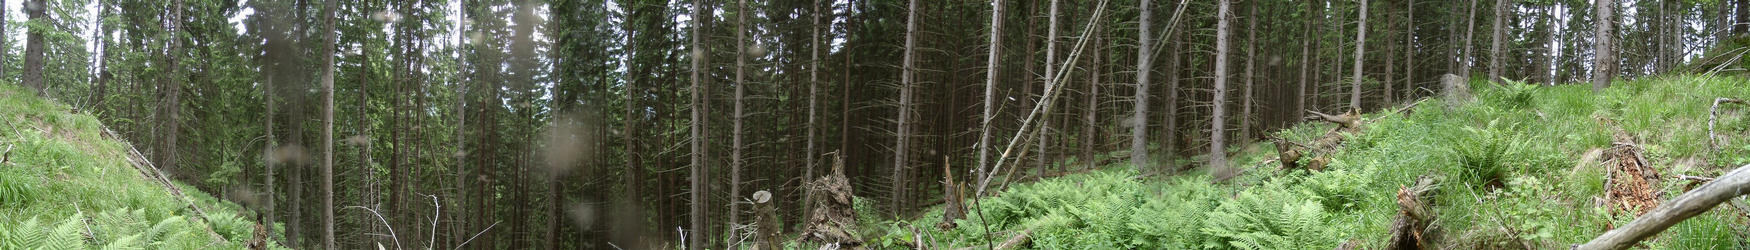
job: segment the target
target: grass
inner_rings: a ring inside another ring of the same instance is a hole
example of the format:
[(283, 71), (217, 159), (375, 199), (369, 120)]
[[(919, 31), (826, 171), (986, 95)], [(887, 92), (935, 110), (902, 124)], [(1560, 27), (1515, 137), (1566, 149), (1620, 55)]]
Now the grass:
[[(10, 148), (9, 158), (0, 167), (0, 249), (166, 248), (171, 249), (198, 249), (205, 248), (238, 249), (253, 237), (254, 223), (249, 217), (251, 213), (232, 203), (221, 201), (188, 186), (180, 186), (207, 214), (205, 220), (199, 220), (184, 200), (173, 195), (161, 185), (145, 177), (126, 161), (127, 144), (103, 137), (101, 125), (93, 115), (76, 113), (66, 105), (42, 99), (13, 85), (0, 86), (0, 124), (0, 148)], [(218, 234), (223, 240), (213, 238), (208, 229)]]
[[(1708, 146), (1706, 126), (1708, 108), (1715, 97), (1750, 98), (1744, 78), (1702, 75), (1647, 78), (1619, 83), (1601, 94), (1591, 92), (1589, 84), (1542, 87), (1504, 87), (1490, 83), (1473, 83), (1478, 101), (1450, 108), (1445, 100), (1429, 99), (1406, 114), (1370, 114), (1367, 132), (1354, 135), (1331, 157), (1332, 163), (1325, 172), (1277, 171), (1265, 162), (1275, 157), (1273, 150), (1240, 149), (1234, 164), (1250, 171), (1223, 184), (1211, 184), (1207, 173), (1192, 173), (1143, 179), (1127, 164), (1103, 166), (1102, 170), (1012, 186), (1000, 195), (982, 200), (983, 219), (959, 220), (960, 227), (943, 231), (929, 227), (941, 218), (939, 209), (902, 222), (864, 217), (866, 239), (877, 248), (901, 248), (914, 240), (908, 225), (920, 225), (927, 241), (940, 246), (983, 246), (983, 227), (989, 225), (997, 242), (1010, 233), (1032, 228), (1035, 249), (1327, 249), (1352, 240), (1369, 249), (1382, 247), (1397, 209), (1394, 194), (1424, 174), (1440, 180), (1433, 199), (1444, 248), (1560, 248), (1590, 240), (1609, 228), (1627, 223), (1633, 217), (1612, 212), (1601, 205), (1605, 172), (1600, 165), (1579, 160), (1586, 152), (1611, 146), (1611, 131), (1596, 118), (1612, 119), (1644, 147), (1647, 160), (1665, 176), (1685, 175), (1711, 176), (1750, 162), (1750, 146), (1728, 146), (1716, 151)], [(1716, 209), (1679, 224), (1645, 244), (1654, 249), (1738, 249), (1750, 247), (1750, 221), (1730, 209)], [(1741, 137), (1750, 136), (1750, 112), (1739, 111), (1721, 120), (1721, 131)], [(1303, 124), (1277, 133), (1281, 137), (1302, 141), (1321, 135), (1331, 125)], [(1657, 186), (1667, 200), (1681, 193), (1686, 183), (1668, 179)], [(1265, 141), (1251, 147), (1273, 148)]]

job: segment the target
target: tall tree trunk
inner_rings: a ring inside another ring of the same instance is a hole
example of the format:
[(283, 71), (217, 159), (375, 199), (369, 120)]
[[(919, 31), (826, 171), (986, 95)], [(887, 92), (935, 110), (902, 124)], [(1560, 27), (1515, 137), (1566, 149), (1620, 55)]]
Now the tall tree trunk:
[(1731, 29), (1734, 36), (1742, 36), (1750, 32), (1750, 1), (1742, 0), (1735, 0), (1736, 8), (1734, 22)]
[[(689, 193), (691, 205), (690, 222), (690, 240), (686, 242), (688, 249), (702, 249), (706, 233), (705, 222), (705, 178), (706, 164), (703, 128), (707, 124), (704, 120), (703, 109), (706, 105), (702, 82), (704, 66), (703, 61), (707, 54), (702, 48), (703, 31), (700, 27), (702, 18), (693, 18), (691, 25), (692, 29), (691, 36), (691, 100), (692, 108), (690, 129), (691, 159), (691, 177)], [(696, 16), (704, 15), (703, 9), (704, 1), (700, 0), (694, 0), (691, 15)]]
[[(745, 70), (746, 49), (745, 34), (748, 32), (746, 28), (746, 0), (739, 0), (737, 4), (736, 17), (737, 17), (736, 38), (735, 95), (733, 115), (730, 185), (729, 220), (728, 226), (733, 238), (734, 227), (741, 222), (739, 218), (739, 205), (740, 177), (743, 158), (742, 154), (743, 148), (743, 134)], [(726, 245), (734, 243), (726, 240)], [(734, 249), (734, 246), (726, 246), (726, 248)]]
[(1244, 72), (1245, 77), (1240, 117), (1240, 127), (1239, 140), (1244, 143), (1252, 138), (1251, 131), (1253, 106), (1253, 92), (1255, 77), (1256, 42), (1257, 18), (1257, 1), (1247, 1), (1248, 8), (1247, 23), (1248, 29), (1246, 49), (1247, 50), (1245, 67)]
[[(813, 25), (810, 28), (811, 36), (810, 46), (811, 54), (808, 105), (806, 152), (804, 156), (805, 160), (804, 182), (814, 181), (815, 158), (818, 154), (816, 146), (817, 123), (819, 114), (817, 111), (819, 91), (820, 43), (820, 12), (820, 0), (813, 0), (813, 11), (811, 19)], [(810, 203), (811, 197), (804, 197), (803, 208), (799, 211), (811, 211)]]
[(1473, 61), (1472, 54), (1472, 45), (1475, 27), (1475, 18), (1478, 0), (1469, 0), (1468, 14), (1466, 18), (1466, 29), (1463, 41), (1463, 46), (1461, 51), (1459, 73), (1467, 82), (1470, 78), (1471, 72), (1470, 68)]
[[(1152, 10), (1153, 4), (1149, 0), (1140, 1), (1140, 11), (1138, 25), (1138, 33), (1139, 43), (1137, 55), (1136, 86), (1134, 93), (1134, 113), (1127, 123), (1131, 128), (1131, 163), (1140, 172), (1147, 169), (1147, 153), (1146, 146), (1147, 126), (1148, 88), (1151, 84), (1149, 77), (1152, 70), (1150, 54), (1153, 46), (1152, 41)], [(1055, 28), (1055, 18), (1051, 25)], [(1169, 142), (1174, 138), (1168, 138)], [(1054, 6), (1057, 1), (1053, 0)]]
[(1359, 11), (1358, 18), (1354, 60), (1350, 98), (1350, 108), (1356, 110), (1361, 110), (1361, 85), (1363, 77), (1364, 58), (1366, 38), (1367, 14), (1368, 5), (1366, 0), (1360, 0), (1358, 7)]
[(1418, 0), (1406, 0), (1408, 6), (1406, 11), (1407, 15), (1404, 53), (1404, 57), (1405, 65), (1403, 69), (1405, 73), (1402, 99), (1407, 100), (1414, 99), (1413, 95), (1415, 86), (1415, 59), (1414, 57), (1416, 49), (1415, 42), (1416, 34), (1415, 3)]
[(1001, 34), (1003, 18), (1002, 12), (1003, 8), (1002, 0), (991, 0), (993, 10), (990, 23), (989, 50), (987, 64), (987, 73), (985, 86), (979, 143), (977, 144), (979, 153), (979, 166), (977, 174), (981, 179), (989, 175), (990, 164), (989, 159), (989, 151), (991, 140), (991, 121), (995, 114), (995, 87), (998, 83), (1001, 46)]
[(335, 0), (327, 0), (324, 13), (325, 27), (323, 31), (326, 37), (323, 50), (319, 51), (323, 62), (323, 67), (320, 81), (322, 85), (322, 93), (324, 101), (323, 130), (322, 134), (323, 146), (323, 162), (321, 167), (323, 198), (323, 240), (325, 248), (335, 249), (334, 223), (333, 160), (333, 148), (334, 98), (334, 55), (337, 37), (335, 27), (335, 12), (339, 3)]
[[(90, 95), (91, 99), (88, 105), (94, 108), (102, 108), (104, 100), (107, 94), (109, 75), (107, 64), (109, 60), (110, 50), (108, 47), (108, 33), (105, 28), (103, 18), (110, 16), (109, 8), (100, 3), (97, 7), (101, 9), (95, 19), (95, 30), (97, 34), (96, 41), (96, 48), (104, 50), (93, 59), (98, 64), (94, 74), (94, 81), (93, 94)], [(4, 35), (0, 35), (0, 44), (4, 44)], [(0, 20), (4, 20), (4, 14), (0, 14)], [(4, 7), (0, 7), (0, 12), (5, 12)], [(0, 49), (0, 54), (5, 54), (4, 49)], [(0, 25), (0, 30), (4, 30), (4, 25)], [(0, 65), (4, 65), (4, 60), (0, 60)], [(0, 76), (3, 76), (3, 70), (0, 70)]]
[[(903, 54), (901, 81), (899, 88), (899, 98), (896, 129), (896, 141), (894, 149), (893, 170), (891, 189), (890, 194), (892, 211), (896, 214), (905, 212), (904, 204), (906, 187), (904, 175), (908, 160), (908, 145), (911, 134), (910, 125), (912, 95), (911, 90), (914, 83), (915, 53), (916, 48), (918, 0), (910, 0), (908, 6), (904, 49)], [(1000, 9), (992, 13), (1000, 14)]]
[[(263, 88), (266, 111), (264, 115), (264, 128), (263, 133), (266, 138), (264, 149), (265, 154), (273, 154), (277, 151), (278, 143), (274, 132), (275, 96), (274, 82), (277, 71), (271, 71), (266, 74)], [(278, 160), (278, 156), (270, 156), (264, 162), (265, 181), (266, 187), (264, 200), (266, 209), (264, 214), (267, 222), (271, 223), (275, 222), (275, 199), (277, 192), (275, 185), (274, 168)], [(272, 235), (273, 227), (266, 227), (268, 235)]]
[[(36, 91), (38, 95), (43, 95), (45, 86), (42, 81), (44, 62), (44, 37), (48, 31), (47, 28), (53, 26), (48, 24), (50, 18), (46, 15), (48, 7), (46, 0), (32, 0), (25, 5), (25, 10), (29, 20), (44, 25), (28, 26), (24, 70), (22, 78), (22, 84)], [(181, 19), (173, 16), (173, 21)], [(171, 24), (175, 27), (180, 25)], [(171, 51), (176, 51), (173, 47)], [(177, 60), (172, 57), (172, 61)]]
[(1316, 52), (1317, 40), (1314, 35), (1316, 24), (1317, 5), (1313, 3), (1309, 2), (1305, 11), (1304, 15), (1306, 19), (1303, 24), (1302, 50), (1300, 64), (1300, 79), (1295, 91), (1295, 105), (1290, 113), (1297, 113), (1309, 108), (1308, 103), (1308, 87), (1316, 87), (1317, 83), (1312, 81), (1316, 81), (1316, 76), (1310, 79), (1308, 78), (1309, 74), (1316, 74), (1317, 68), (1313, 65)]
[[(469, 82), (463, 78), (465, 68), (462, 63), (455, 63), (455, 85), (458, 93), (454, 112), (457, 116), (453, 156), (456, 165), (453, 172), (455, 190), (450, 199), (455, 208), (464, 208), (469, 187), (466, 181), (469, 172), (466, 168), (468, 152), (466, 146), (467, 119)], [(458, 13), (454, 28), (455, 58), (463, 58), (463, 38), (465, 34), (466, 27), (463, 20), (473, 14), (466, 7), (467, 0), (455, 0)], [(452, 244), (458, 245), (462, 242), (463, 232), (469, 228), (468, 219), (463, 212), (451, 212), (453, 218), (450, 233)]]
[(1383, 107), (1390, 106), (1393, 102), (1395, 75), (1395, 68), (1396, 64), (1395, 55), (1396, 44), (1395, 42), (1396, 36), (1394, 28), (1398, 25), (1398, 15), (1393, 11), (1389, 1), (1384, 4), (1385, 6), (1386, 25), (1380, 28), (1385, 34), (1383, 35), (1385, 51), (1384, 53), (1385, 63), (1384, 61), (1385, 70), (1381, 84), (1384, 88), (1384, 92), (1381, 94), (1383, 101), (1379, 106)]
[(1489, 80), (1496, 81), (1502, 78), (1502, 72), (1504, 67), (1502, 57), (1507, 56), (1504, 52), (1505, 32), (1504, 26), (1507, 4), (1507, 0), (1495, 0), (1494, 9), (1493, 32), (1492, 36), (1491, 55), (1489, 70)]
[[(1183, 66), (1184, 57), (1180, 50), (1184, 45), (1183, 31), (1177, 28), (1178, 22), (1170, 22), (1166, 28), (1167, 36), (1168, 65), (1167, 77), (1166, 96), (1163, 119), (1164, 133), (1163, 153), (1170, 170), (1175, 171), (1177, 170), (1171, 159), (1177, 156), (1180, 151), (1179, 144), (1181, 140), (1179, 132), (1179, 103), (1181, 75), (1184, 71)], [(1183, 9), (1185, 6), (1175, 6), (1176, 9)]]
[[(1043, 86), (1052, 86), (1060, 76), (1056, 75), (1058, 67), (1056, 57), (1056, 42), (1058, 27), (1058, 16), (1060, 4), (1057, 0), (1051, 0), (1048, 7), (1047, 20), (1046, 54), (1045, 63), (1044, 82)], [(1048, 133), (1044, 131), (1049, 130), (1050, 112), (1041, 114), (1040, 120), (1041, 124), (1040, 126), (1041, 132), (1037, 133), (1034, 140), (1037, 145), (1035, 155), (1037, 160), (1035, 167), (1042, 177), (1049, 162), (1046, 151), (1047, 147), (1046, 137)], [(1037, 103), (1037, 105), (1053, 105), (1045, 103)], [(1043, 95), (1039, 100), (1044, 101)]]
[[(1095, 144), (1100, 142), (1100, 137), (1096, 135), (1096, 130), (1099, 125), (1097, 121), (1098, 106), (1101, 95), (1100, 90), (1100, 83), (1102, 60), (1106, 54), (1103, 45), (1105, 37), (1100, 31), (1100, 26), (1096, 25), (1094, 35), (1095, 40), (1094, 51), (1099, 53), (1093, 53), (1089, 58), (1088, 90), (1084, 112), (1082, 131), (1079, 141), (1082, 147), (1082, 152), (1079, 159), (1083, 164), (1085, 168), (1091, 169), (1097, 165), (1094, 159)], [(1146, 116), (1138, 116), (1138, 121), (1147, 121)]]
[[(1617, 55), (1614, 30), (1615, 23), (1613, 18), (1616, 0), (1596, 0), (1594, 6), (1595, 12), (1594, 25), (1595, 29), (1594, 50), (1595, 55), (1593, 76), (1592, 80), (1594, 92), (1601, 92), (1610, 85), (1612, 79), (1616, 73)], [(1740, 11), (1744, 10), (1741, 4)]]
[(1209, 151), (1210, 166), (1216, 169), (1218, 173), (1226, 172), (1227, 162), (1225, 153), (1226, 139), (1225, 125), (1226, 113), (1227, 70), (1229, 43), (1228, 37), (1231, 33), (1229, 21), (1231, 13), (1231, 0), (1218, 0), (1218, 7), (1215, 57), (1214, 62), (1214, 74), (1212, 112), (1210, 130), (1211, 144)]

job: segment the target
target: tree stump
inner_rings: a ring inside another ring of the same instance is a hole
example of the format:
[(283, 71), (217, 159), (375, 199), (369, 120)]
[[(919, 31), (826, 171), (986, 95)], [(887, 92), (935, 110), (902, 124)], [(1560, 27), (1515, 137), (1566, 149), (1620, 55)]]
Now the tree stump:
[(1468, 85), (1468, 79), (1452, 74), (1443, 74), (1440, 78), (1442, 89), (1440, 94), (1446, 100), (1448, 109), (1456, 108), (1475, 100)]
[(1436, 218), (1430, 204), (1434, 189), (1434, 179), (1428, 176), (1421, 176), (1412, 187), (1401, 187), (1396, 195), (1400, 210), (1391, 227), (1391, 238), (1387, 245), (1387, 249), (1425, 249), (1434, 248), (1434, 243), (1438, 235), (1438, 230), (1433, 227), (1432, 223)]
[(853, 203), (854, 197), (852, 188), (844, 173), (844, 164), (842, 156), (835, 155), (835, 160), (830, 174), (821, 177), (805, 185), (808, 193), (814, 197), (811, 204), (813, 208), (806, 222), (802, 235), (801, 241), (829, 244), (837, 244), (842, 247), (852, 247), (859, 246), (864, 242), (857, 233), (857, 224)]
[(756, 215), (756, 237), (755, 241), (757, 249), (762, 250), (780, 249), (779, 231), (782, 226), (778, 220), (774, 202), (771, 202), (771, 193), (767, 191), (761, 190), (753, 194), (754, 208)]

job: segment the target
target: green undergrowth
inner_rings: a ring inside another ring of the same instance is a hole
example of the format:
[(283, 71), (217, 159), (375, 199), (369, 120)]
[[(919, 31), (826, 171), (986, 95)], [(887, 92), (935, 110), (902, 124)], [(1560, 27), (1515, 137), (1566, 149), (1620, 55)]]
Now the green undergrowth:
[[(1716, 128), (1731, 141), (1715, 151), (1707, 141), (1708, 108), (1715, 97), (1750, 98), (1750, 86), (1743, 78), (1700, 75), (1648, 78), (1621, 83), (1597, 95), (1586, 85), (1532, 86), (1475, 82), (1477, 101), (1449, 106), (1448, 100), (1428, 99), (1404, 113), (1377, 112), (1365, 115), (1367, 131), (1350, 135), (1325, 171), (1276, 170), (1274, 146), (1264, 141), (1236, 151), (1235, 167), (1246, 170), (1240, 177), (1216, 184), (1203, 169), (1166, 176), (1143, 177), (1125, 162), (1086, 173), (1015, 185), (973, 207), (969, 219), (958, 220), (958, 228), (937, 231), (940, 208), (904, 221), (881, 220), (873, 215), (864, 217), (867, 241), (877, 248), (904, 248), (917, 240), (911, 229), (915, 224), (929, 245), (958, 247), (981, 246), (1006, 239), (1014, 233), (1030, 229), (1033, 249), (1329, 249), (1353, 240), (1368, 249), (1384, 248), (1397, 207), (1395, 196), (1400, 187), (1411, 185), (1421, 175), (1439, 180), (1432, 199), (1441, 248), (1472, 249), (1557, 249), (1584, 242), (1615, 226), (1625, 225), (1633, 216), (1611, 211), (1603, 206), (1605, 170), (1600, 165), (1581, 161), (1588, 152), (1611, 147), (1611, 128), (1600, 124), (1600, 118), (1611, 120), (1638, 140), (1647, 160), (1666, 177), (1656, 187), (1666, 200), (1675, 197), (1693, 183), (1668, 178), (1677, 175), (1715, 176), (1735, 166), (1750, 164), (1750, 107), (1732, 107)], [(1678, 224), (1644, 245), (1656, 249), (1739, 249), (1750, 247), (1750, 222), (1731, 209), (1716, 209)], [(1274, 135), (1307, 142), (1329, 130), (1332, 124), (1305, 123)]]
[(64, 104), (39, 98), (12, 85), (0, 87), (0, 143), (0, 150), (9, 150), (4, 163), (0, 163), (0, 249), (241, 249), (254, 233), (253, 214), (235, 204), (219, 200), (186, 185), (178, 185), (206, 214), (204, 221), (188, 207), (187, 202), (156, 182), (146, 178), (126, 160), (127, 144), (104, 137), (98, 119), (88, 114), (77, 113)]

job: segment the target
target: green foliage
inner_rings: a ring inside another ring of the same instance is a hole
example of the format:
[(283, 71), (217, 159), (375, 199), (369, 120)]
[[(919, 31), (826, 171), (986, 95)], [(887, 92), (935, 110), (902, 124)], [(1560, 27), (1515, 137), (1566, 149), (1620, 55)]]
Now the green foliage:
[[(204, 220), (193, 219), (186, 200), (172, 195), (157, 181), (148, 179), (125, 160), (123, 144), (101, 136), (97, 119), (87, 114), (73, 114), (70, 107), (36, 98), (9, 85), (0, 86), (0, 121), (12, 126), (0, 126), (0, 141), (14, 148), (9, 163), (0, 164), (0, 249), (171, 249), (238, 248), (253, 236), (253, 224), (237, 205), (215, 199), (190, 186), (182, 186), (183, 191), (208, 213)], [(209, 228), (224, 238), (218, 242), (207, 232)]]
[[(1707, 107), (1715, 96), (1750, 96), (1750, 89), (1732, 83), (1743, 79), (1694, 76), (1625, 82), (1599, 96), (1583, 85), (1533, 87), (1517, 84), (1480, 90), (1478, 102), (1449, 109), (1437, 98), (1403, 114), (1369, 115), (1368, 131), (1350, 136), (1344, 146), (1330, 155), (1331, 167), (1319, 172), (1251, 170), (1223, 184), (1211, 184), (1205, 173), (1193, 172), (1161, 179), (1138, 179), (1135, 172), (1122, 163), (1093, 172), (1016, 185), (996, 196), (983, 199), (984, 222), (976, 215), (960, 221), (960, 228), (946, 231), (924, 230), (950, 246), (983, 246), (983, 226), (989, 225), (996, 240), (1007, 233), (1033, 228), (1033, 248), (1046, 249), (1326, 249), (1348, 240), (1360, 241), (1363, 248), (1378, 248), (1386, 239), (1393, 215), (1399, 213), (1394, 194), (1423, 174), (1439, 179), (1431, 207), (1438, 217), (1434, 224), (1446, 233), (1442, 248), (1559, 248), (1597, 236), (1611, 226), (1626, 223), (1633, 217), (1614, 215), (1596, 202), (1603, 197), (1605, 170), (1593, 163), (1583, 165), (1577, 158), (1585, 152), (1610, 146), (1610, 133), (1595, 117), (1617, 120), (1627, 132), (1636, 136), (1653, 166), (1666, 166), (1685, 157), (1709, 157), (1719, 165), (1750, 160), (1750, 147), (1733, 146), (1709, 154), (1704, 132)], [(1716, 210), (1682, 223), (1646, 244), (1656, 249), (1726, 249), (1747, 247), (1742, 217)], [(1331, 125), (1312, 122), (1275, 132), (1276, 137), (1303, 142), (1321, 136)], [(1235, 157), (1237, 166), (1255, 166), (1275, 156), (1272, 150), (1248, 150)], [(1743, 132), (1750, 124), (1741, 114), (1722, 118), (1723, 128)], [(937, 210), (913, 221), (917, 224), (932, 223), (940, 218)], [(1669, 198), (1681, 192), (1678, 186), (1660, 186)]]

